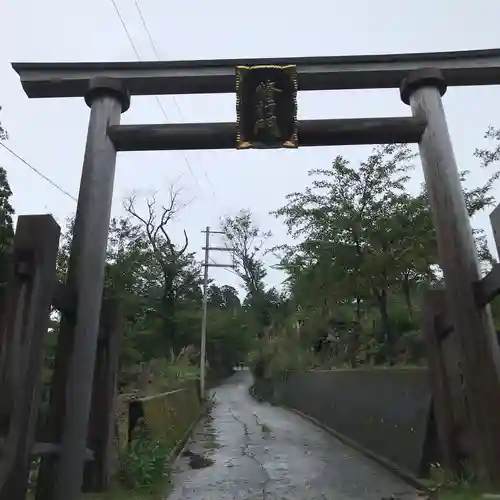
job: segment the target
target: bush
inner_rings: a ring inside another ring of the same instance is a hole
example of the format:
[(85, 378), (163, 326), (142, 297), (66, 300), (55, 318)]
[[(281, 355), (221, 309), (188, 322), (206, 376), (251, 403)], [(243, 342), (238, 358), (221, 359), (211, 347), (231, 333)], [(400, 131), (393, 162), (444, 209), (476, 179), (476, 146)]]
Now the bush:
[(158, 385), (158, 392), (164, 392), (184, 387), (199, 378), (199, 367), (193, 363), (190, 357), (192, 348), (185, 348), (178, 356), (176, 360), (172, 362), (166, 359), (161, 359), (155, 360), (150, 363), (151, 369), (154, 375)]
[[(128, 393), (138, 391), (143, 395), (148, 395), (157, 394), (174, 390), (185, 387), (191, 384), (199, 378), (199, 366), (193, 364), (191, 357), (192, 348), (187, 346), (179, 355), (177, 359), (171, 360), (164, 358), (159, 358), (148, 361), (134, 367), (134, 376), (130, 377), (130, 382), (128, 385), (121, 387), (121, 392)], [(133, 368), (130, 366), (129, 374)]]
[(285, 332), (281, 332), (281, 336), (270, 338), (263, 338), (258, 341), (256, 349), (250, 353), (248, 361), (251, 369), (256, 379), (268, 379), (273, 380), (286, 379), (290, 372), (310, 369), (315, 367), (318, 363), (315, 355), (312, 351), (302, 348), (297, 341)]
[(121, 452), (119, 456), (119, 465), (118, 478), (120, 483), (125, 489), (132, 490), (138, 490), (143, 489), (148, 491), (152, 491), (159, 487), (161, 487), (168, 476), (168, 472), (166, 468), (166, 463), (170, 450), (167, 446), (151, 438), (145, 425), (145, 421), (142, 418), (133, 431), (132, 440), (128, 449)]

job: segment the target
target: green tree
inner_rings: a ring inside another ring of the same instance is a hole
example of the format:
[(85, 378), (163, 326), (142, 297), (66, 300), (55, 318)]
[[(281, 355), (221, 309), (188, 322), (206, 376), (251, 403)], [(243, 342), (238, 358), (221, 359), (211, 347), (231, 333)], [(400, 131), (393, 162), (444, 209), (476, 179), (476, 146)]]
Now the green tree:
[[(483, 137), (488, 141), (488, 146), (483, 148), (477, 148), (473, 154), (480, 160), (481, 167), (486, 168), (500, 163), (500, 128), (489, 127)], [(491, 189), (500, 176), (500, 169), (493, 172), (485, 186), (477, 190), (469, 196), (468, 202), (469, 214), (473, 208), (474, 213), (484, 208), (495, 204), (495, 199), (490, 195)], [(483, 261), (491, 262), (493, 259), (490, 252), (485, 235), (483, 231), (476, 230), (475, 235), (479, 243), (478, 246), (479, 254)]]
[(263, 261), (264, 245), (272, 233), (261, 231), (259, 227), (255, 225), (252, 219), (252, 213), (248, 210), (241, 210), (236, 216), (224, 218), (221, 222), (221, 226), (222, 230), (225, 234), (228, 246), (234, 249), (232, 253), (236, 272), (243, 282), (247, 293), (251, 296), (262, 294), (265, 288), (264, 279), (267, 274)]
[(236, 312), (242, 307), (236, 290), (234, 287), (226, 285), (220, 287), (214, 284), (211, 284), (208, 289), (208, 294), (207, 299), (209, 307), (224, 310), (230, 310)]
[(272, 322), (264, 279), (267, 273), (263, 259), (265, 251), (264, 246), (267, 240), (271, 237), (271, 233), (263, 231), (253, 222), (252, 213), (248, 210), (241, 210), (236, 216), (226, 217), (221, 222), (221, 227), (226, 236), (227, 246), (233, 249), (232, 254), (236, 273), (242, 280), (247, 294), (243, 306), (251, 312), (258, 334), (263, 334), (262, 329), (269, 326)]
[[(318, 169), (310, 171), (313, 181), (303, 192), (293, 193), (287, 196), (287, 204), (273, 214), (285, 220), (290, 236), (303, 241), (299, 244), (278, 248), (282, 266), (288, 274), (287, 284), (299, 319), (313, 325), (318, 334), (312, 336), (312, 340), (325, 336), (331, 329), (333, 320), (366, 322), (368, 313), (372, 305), (378, 311), (373, 340), (379, 360), (389, 358), (404, 328), (412, 328), (414, 307), (413, 294), (424, 286), (440, 280), (436, 240), (425, 187), (415, 196), (407, 191), (408, 174), (413, 168), (414, 153), (405, 145), (377, 146), (366, 160), (355, 166), (341, 156), (335, 159), (330, 169)], [(470, 189), (464, 189), (469, 215), (473, 215), (492, 203), (491, 191), (494, 180), (493, 176), (485, 185)], [(491, 259), (484, 234), (476, 229), (475, 234), (481, 260), (486, 262)], [(400, 311), (404, 302), (410, 319), (391, 317), (391, 311)], [(469, 172), (464, 171), (461, 180), (466, 182)]]
[[(6, 129), (2, 126), (2, 122), (0, 120), (0, 141), (4, 141), (8, 139), (8, 134)], [(0, 105), (0, 113), (2, 109), (2, 108)]]
[[(10, 200), (12, 193), (8, 182), (6, 170), (0, 165), (0, 282), (4, 282), (7, 276), (7, 254), (12, 244), (14, 235), (13, 220), (14, 210), (11, 204)], [(0, 121), (0, 141), (8, 140), (8, 135)]]
[(5, 255), (6, 251), (11, 247), (13, 240), (14, 233), (13, 224), (13, 220), (14, 210), (10, 202), (10, 198), (12, 194), (7, 178), (6, 170), (0, 166), (0, 255)]
[(500, 128), (489, 127), (485, 133), (484, 138), (489, 142), (489, 146), (484, 148), (477, 148), (474, 153), (475, 156), (480, 159), (482, 167), (487, 167), (492, 164), (500, 162)]
[(296, 238), (304, 237), (312, 243), (307, 249), (321, 253), (313, 257), (314, 265), (319, 266), (326, 257), (320, 254), (327, 250), (331, 253), (329, 259), (337, 269), (333, 274), (337, 277), (343, 273), (344, 279), (336, 286), (351, 291), (358, 306), (369, 291), (376, 301), (379, 310), (381, 323), (380, 340), (390, 345), (392, 341), (392, 333), (388, 310), (389, 289), (398, 278), (398, 256), (403, 250), (395, 231), (395, 219), (406, 196), (405, 185), (408, 180), (408, 173), (413, 167), (413, 154), (406, 145), (389, 145), (375, 148), (366, 161), (355, 167), (347, 160), (340, 156), (335, 159), (330, 169), (316, 169), (309, 172), (314, 179), (311, 186), (301, 193), (293, 193), (287, 196), (288, 204), (275, 212), (276, 216), (284, 218), (291, 235)]

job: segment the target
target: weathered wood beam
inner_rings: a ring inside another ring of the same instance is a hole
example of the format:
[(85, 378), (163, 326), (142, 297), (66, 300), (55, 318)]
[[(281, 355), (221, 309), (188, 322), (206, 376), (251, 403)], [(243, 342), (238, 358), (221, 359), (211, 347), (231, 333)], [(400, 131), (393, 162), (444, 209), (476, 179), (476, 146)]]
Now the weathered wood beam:
[[(236, 149), (236, 123), (220, 123), (194, 123), (143, 125), (119, 125), (108, 128), (108, 134), (118, 151), (175, 150)], [(419, 141), (425, 129), (425, 121), (411, 117), (400, 117), (396, 118), (379, 118), (308, 120), (299, 122), (299, 146), (353, 145), (360, 144), (415, 143)]]
[(4, 352), (7, 362), (3, 367), (6, 384), (2, 386), (2, 395), (6, 400), (8, 406), (1, 408), (2, 412), (8, 411), (8, 427), (0, 459), (0, 498), (8, 498), (12, 500), (20, 500), (25, 498), (29, 469), (29, 457), (35, 438), (41, 388), (41, 372), (44, 356), (44, 342), (48, 329), (49, 315), (55, 281), (56, 263), (60, 232), (60, 228), (51, 215), (27, 215), (18, 218), (14, 243), (13, 261), (14, 267), (8, 288), (10, 315), (4, 324), (8, 349)]
[[(40, 442), (36, 442), (33, 447), (31, 451), (31, 456), (54, 455), (59, 455), (61, 447), (59, 443)], [(85, 452), (85, 461), (94, 461), (94, 453), (92, 450), (87, 448)]]
[(500, 84), (500, 49), (466, 51), (349, 56), (260, 59), (243, 59), (149, 62), (31, 63), (12, 63), (14, 70), (20, 75), (23, 86), (28, 96), (33, 98), (54, 97), (76, 97), (86, 95), (90, 78), (101, 76), (118, 78), (123, 80), (132, 95), (226, 93), (235, 92), (235, 67), (239, 65), (297, 64), (299, 90), (365, 89), (370, 88), (397, 88), (407, 72), (424, 67), (433, 67), (442, 70), (449, 86), (493, 85)]
[(430, 375), (429, 380), (432, 390), (434, 415), (436, 420), (439, 442), (444, 461), (450, 472), (458, 474), (462, 471), (458, 451), (457, 434), (455, 430), (454, 413), (454, 404), (449, 385), (449, 375), (446, 364), (441, 336), (443, 329), (443, 320), (446, 316), (446, 301), (445, 290), (429, 290), (425, 293), (422, 311), (422, 331), (428, 357)]
[[(60, 443), (54, 443), (50, 442), (36, 441), (33, 445), (29, 452), (29, 456), (37, 456), (58, 455), (60, 452)], [(85, 453), (85, 461), (93, 461), (95, 458), (95, 454), (93, 450), (87, 448)], [(5, 443), (5, 438), (0, 438), (0, 457), (4, 451)]]
[(105, 491), (108, 487), (112, 477), (115, 434), (116, 412), (116, 400), (120, 347), (120, 338), (123, 331), (123, 312), (118, 298), (104, 297), (101, 309), (100, 326), (100, 342), (98, 342), (93, 382), (92, 401), (88, 431), (87, 446), (94, 450), (94, 461), (85, 463), (84, 478), (82, 491), (87, 492)]
[(494, 264), (490, 272), (479, 281), (474, 284), (477, 305), (483, 307), (492, 301), (496, 296), (500, 294), (500, 264)]

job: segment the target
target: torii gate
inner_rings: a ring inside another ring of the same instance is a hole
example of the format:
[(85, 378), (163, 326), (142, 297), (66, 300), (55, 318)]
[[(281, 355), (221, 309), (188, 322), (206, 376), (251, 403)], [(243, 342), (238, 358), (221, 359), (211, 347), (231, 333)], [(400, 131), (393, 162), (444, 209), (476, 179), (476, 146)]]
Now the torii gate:
[(317, 146), (407, 142), (418, 143), (437, 236), (440, 264), (445, 278), (448, 306), (459, 343), (464, 369), (466, 395), (471, 406), (471, 426), (476, 443), (475, 459), (484, 478), (498, 482), (500, 470), (500, 388), (498, 347), (492, 342), (493, 330), (489, 308), (476, 305), (473, 285), (480, 280), (476, 251), (441, 99), (448, 86), (500, 85), (500, 49), (436, 53), (279, 59), (112, 63), (13, 63), (29, 98), (83, 97), (91, 109), (68, 278), (78, 297), (75, 332), (65, 331), (69, 361), (63, 364), (67, 374), (66, 387), (59, 388), (59, 396), (68, 410), (62, 431), (56, 500), (76, 500), (81, 487), (104, 274), (104, 269), (117, 151), (201, 149), (226, 149), (236, 147), (236, 123), (175, 124), (120, 126), (120, 115), (130, 107), (130, 95), (235, 93), (236, 66), (296, 65), (298, 90), (400, 88), (400, 98), (411, 107), (413, 117), (316, 120), (298, 122), (298, 141), (301, 146)]

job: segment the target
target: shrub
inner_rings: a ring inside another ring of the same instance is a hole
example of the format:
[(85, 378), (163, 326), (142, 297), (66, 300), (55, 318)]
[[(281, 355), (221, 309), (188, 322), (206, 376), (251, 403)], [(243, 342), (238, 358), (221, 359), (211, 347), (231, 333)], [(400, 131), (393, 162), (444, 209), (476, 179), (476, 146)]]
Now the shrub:
[(286, 379), (289, 373), (295, 371), (306, 370), (317, 366), (317, 360), (315, 355), (312, 351), (302, 348), (297, 340), (283, 330), (280, 335), (272, 338), (263, 338), (258, 341), (256, 349), (250, 353), (248, 363), (256, 379), (269, 379), (273, 380)]
[(119, 456), (119, 465), (118, 478), (122, 486), (129, 490), (136, 490), (143, 489), (152, 491), (163, 484), (168, 475), (166, 463), (170, 450), (167, 446), (158, 441), (151, 438), (145, 425), (145, 421), (141, 419), (134, 430), (129, 448), (121, 452)]

